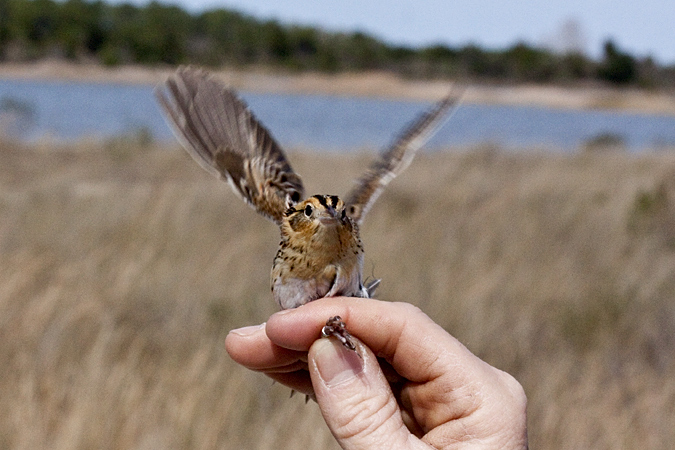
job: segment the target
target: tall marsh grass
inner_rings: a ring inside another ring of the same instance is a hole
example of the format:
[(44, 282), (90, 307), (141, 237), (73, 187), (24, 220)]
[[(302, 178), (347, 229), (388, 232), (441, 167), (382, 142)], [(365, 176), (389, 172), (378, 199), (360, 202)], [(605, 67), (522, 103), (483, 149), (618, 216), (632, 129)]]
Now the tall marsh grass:
[[(83, 144), (68, 149), (0, 143), (0, 449), (234, 449), (337, 448), (314, 405), (289, 396), (288, 390), (233, 364), (222, 345), (229, 329), (264, 321), (275, 309), (269, 290), (269, 271), (279, 238), (274, 225), (258, 217), (224, 185), (205, 174), (181, 151), (119, 141), (109, 148)], [(472, 151), (422, 154), (379, 200), (362, 229), (366, 253), (366, 274), (382, 278), (379, 298), (416, 304), (486, 361), (516, 376), (528, 394), (530, 443), (536, 449), (671, 448), (675, 435), (675, 154), (662, 152), (633, 155), (620, 152), (552, 153), (510, 153), (480, 148)], [(311, 193), (344, 194), (371, 155), (340, 156), (298, 153), (290, 155)]]

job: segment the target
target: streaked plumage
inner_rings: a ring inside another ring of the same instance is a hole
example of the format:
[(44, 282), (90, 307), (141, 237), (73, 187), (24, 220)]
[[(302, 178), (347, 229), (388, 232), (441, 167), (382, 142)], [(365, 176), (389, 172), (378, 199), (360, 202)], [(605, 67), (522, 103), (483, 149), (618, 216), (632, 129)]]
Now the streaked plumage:
[(169, 119), (177, 138), (201, 167), (218, 178), (226, 179), (236, 193), (263, 215), (280, 224), (284, 213), (290, 204), (296, 203), (303, 198), (304, 190), (300, 177), (294, 173), (282, 150), (268, 132), (256, 119), (245, 104), (230, 90), (203, 71), (187, 67), (179, 69), (166, 83), (167, 92), (157, 91), (157, 97)]
[(371, 166), (348, 195), (346, 203), (335, 195), (317, 195), (304, 199), (304, 188), (300, 177), (294, 172), (281, 148), (234, 92), (203, 70), (183, 66), (155, 92), (177, 137), (192, 157), (208, 172), (229, 182), (235, 192), (260, 213), (280, 225), (281, 241), (272, 270), (272, 288), (274, 299), (282, 309), (292, 308), (321, 297), (341, 295), (363, 297), (370, 297), (380, 280), (364, 286), (362, 277), (363, 249), (358, 228), (371, 206), (389, 182), (409, 165), (417, 151), (442, 124), (458, 101), (458, 96), (448, 95), (412, 124)]

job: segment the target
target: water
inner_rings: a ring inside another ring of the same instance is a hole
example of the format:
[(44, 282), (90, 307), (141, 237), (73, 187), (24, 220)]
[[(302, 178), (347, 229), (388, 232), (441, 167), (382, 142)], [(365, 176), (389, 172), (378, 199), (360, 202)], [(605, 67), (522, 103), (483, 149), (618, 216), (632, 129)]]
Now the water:
[[(173, 139), (156, 103), (152, 86), (67, 82), (29, 81), (0, 81), (0, 131), (26, 141), (47, 138), (59, 141), (69, 141), (84, 138), (105, 138), (148, 131), (155, 139), (168, 141)], [(475, 146), (487, 143), (509, 148), (545, 148), (572, 150), (601, 135), (611, 135), (622, 140), (630, 150), (675, 146), (675, 117), (613, 112), (556, 110), (547, 108), (464, 104), (426, 147)], [(380, 148), (386, 146), (405, 125), (430, 105), (422, 102), (289, 94), (258, 94), (243, 92), (242, 96), (283, 147), (340, 151), (358, 148)]]

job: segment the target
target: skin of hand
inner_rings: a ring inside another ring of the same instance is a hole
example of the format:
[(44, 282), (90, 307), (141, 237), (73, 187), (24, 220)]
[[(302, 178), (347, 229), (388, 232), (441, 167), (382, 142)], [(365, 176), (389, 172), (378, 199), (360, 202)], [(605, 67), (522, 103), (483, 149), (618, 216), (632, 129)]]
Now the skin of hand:
[[(416, 307), (405, 303), (393, 303), (361, 298), (323, 298), (297, 308), (276, 313), (264, 324), (231, 331), (226, 340), (226, 350), (236, 362), (252, 370), (258, 371), (295, 390), (315, 397), (328, 426), (343, 449), (430, 449), (455, 449), (476, 448), (527, 449), (526, 412), (526, 396), (521, 386), (512, 376), (485, 363)], [(335, 315), (342, 317), (357, 346), (357, 352), (347, 349), (332, 338), (318, 338), (327, 318)]]

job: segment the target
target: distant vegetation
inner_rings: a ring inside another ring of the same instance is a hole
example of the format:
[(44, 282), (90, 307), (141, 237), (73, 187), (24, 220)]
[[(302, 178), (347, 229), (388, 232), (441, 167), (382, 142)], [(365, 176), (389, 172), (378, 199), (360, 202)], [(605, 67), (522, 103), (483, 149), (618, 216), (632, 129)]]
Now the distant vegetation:
[(361, 32), (331, 33), (307, 26), (283, 25), (273, 20), (260, 20), (232, 10), (216, 9), (192, 14), (179, 7), (152, 2), (142, 7), (126, 4), (113, 5), (100, 1), (69, 0), (64, 2), (49, 0), (0, 0), (0, 61), (27, 61), (50, 57), (82, 61), (95, 61), (108, 65), (133, 63), (152, 64), (168, 64), (191, 63), (212, 66), (266, 66), (300, 71), (309, 70), (327, 72), (382, 70), (417, 78), (469, 78), (482, 81), (555, 83), (597, 82), (648, 87), (675, 87), (675, 66), (660, 67), (650, 58), (638, 58), (622, 52), (612, 41), (605, 42), (603, 60), (596, 61), (580, 53), (557, 53), (520, 42), (505, 50), (490, 50), (471, 45), (453, 48), (445, 45), (436, 45), (420, 48), (391, 45)]

